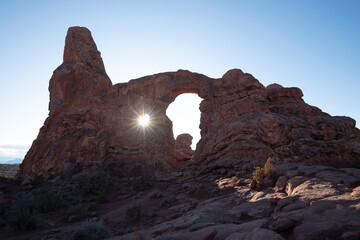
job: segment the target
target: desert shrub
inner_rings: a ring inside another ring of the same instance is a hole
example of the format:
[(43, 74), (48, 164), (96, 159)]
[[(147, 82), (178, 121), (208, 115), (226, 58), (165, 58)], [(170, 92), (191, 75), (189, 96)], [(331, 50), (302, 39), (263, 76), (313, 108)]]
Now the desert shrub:
[(256, 167), (257, 166), (248, 165), (247, 167), (246, 165), (245, 171), (250, 172), (254, 172)]
[(36, 190), (21, 192), (13, 196), (12, 202), (8, 204), (7, 208), (3, 210), (3, 215), (11, 226), (23, 231), (25, 230), (34, 229), (35, 225), (33, 221), (34, 216), (39, 213), (45, 213), (57, 210), (65, 205), (62, 197), (62, 193), (57, 188), (53, 189), (50, 189), (47, 187), (36, 189)]
[(123, 173), (122, 169), (118, 166), (114, 164), (105, 163), (101, 163), (98, 168), (101, 170), (102, 170), (107, 173), (112, 177), (118, 178), (122, 178), (123, 177)]
[(42, 188), (33, 194), (35, 199), (33, 209), (34, 207), (34, 212), (39, 213), (45, 213), (57, 210), (65, 205), (61, 192), (56, 189), (52, 189)]
[(103, 191), (96, 196), (96, 203), (103, 203), (107, 202), (106, 194), (106, 190)]
[(66, 220), (66, 222), (71, 223), (77, 222), (83, 219), (82, 218), (80, 215), (70, 215)]
[(162, 197), (162, 194), (156, 191), (154, 192), (150, 195), (150, 197), (151, 199), (160, 198)]
[(5, 216), (10, 226), (14, 227), (19, 230), (23, 231), (32, 229), (36, 228), (33, 220), (34, 212), (34, 206), (35, 200), (33, 195), (29, 192), (23, 192), (18, 194), (14, 197), (14, 204), (10, 205), (8, 210), (5, 214)]
[(271, 158), (268, 158), (267, 161), (264, 166), (264, 172), (265, 178), (267, 178), (275, 180), (277, 174), (276, 173), (275, 167), (271, 164)]
[(87, 212), (85, 208), (81, 205), (79, 205), (73, 208), (64, 216), (64, 220), (69, 223), (77, 222), (87, 217)]
[(9, 178), (2, 176), (0, 176), (0, 184), (4, 184), (4, 185), (9, 183), (10, 182)]
[(146, 175), (145, 175), (138, 177), (132, 180), (132, 186), (133, 190), (138, 191), (143, 191), (149, 189), (151, 187), (151, 183), (150, 180), (151, 180), (150, 176)]
[(169, 199), (164, 199), (160, 202), (160, 206), (163, 207), (170, 206), (171, 202)]
[(262, 180), (265, 178), (264, 169), (261, 167), (255, 167), (253, 173), (253, 179), (257, 181), (258, 182), (264, 181)]
[(135, 205), (127, 209), (126, 212), (126, 217), (128, 222), (132, 223), (136, 223), (136, 222), (140, 221), (141, 217), (141, 206), (139, 205)]
[(8, 218), (8, 223), (9, 221), (10, 225), (16, 228), (21, 231), (23, 231), (35, 229), (35, 224), (33, 218), (33, 214), (31, 208), (21, 208), (19, 209), (13, 209), (10, 214)]
[(96, 196), (96, 202), (101, 203), (106, 202), (106, 189), (108, 185), (110, 185), (118, 179), (123, 177), (121, 169), (115, 165), (111, 165), (106, 163), (102, 163), (94, 168), (85, 170), (78, 174), (74, 178), (74, 182), (77, 189), (83, 197), (87, 197), (91, 195)]
[(161, 201), (160, 204), (161, 207), (169, 207), (173, 205), (176, 201), (176, 198), (174, 197), (169, 197), (171, 198), (166, 198)]
[(75, 184), (77, 189), (83, 197), (84, 196), (95, 195), (96, 197), (97, 202), (101, 203), (105, 201), (106, 199), (106, 188), (111, 182), (111, 178), (108, 173), (101, 169), (87, 169), (75, 176), (74, 181)]
[(196, 172), (195, 171), (191, 171), (191, 176), (193, 180), (196, 180)]
[(268, 158), (263, 168), (261, 167), (255, 167), (253, 174), (253, 179), (263, 186), (268, 186), (272, 187), (274, 184), (276, 180), (277, 176), (276, 171), (274, 167), (271, 163), (271, 158)]
[(357, 159), (354, 163), (352, 167), (355, 168), (360, 169), (360, 159)]
[(98, 209), (98, 205), (97, 205), (93, 203), (92, 202), (89, 206), (88, 204), (87, 210), (90, 211), (94, 211)]
[(189, 188), (189, 189), (188, 193), (193, 195), (196, 196), (201, 192), (199, 191), (203, 188), (203, 184), (202, 184), (195, 182), (194, 183), (193, 182)]
[(98, 223), (88, 223), (85, 225), (83, 225), (81, 229), (73, 233), (73, 239), (76, 240), (94, 240), (103, 239), (107, 236), (107, 232), (103, 225)]
[(141, 232), (137, 232), (139, 231), (134, 230), (134, 240), (146, 240), (147, 239), (143, 233)]
[(8, 211), (8, 207), (9, 203), (5, 204), (7, 203), (3, 204), (0, 204), (0, 219), (4, 218), (4, 216), (7, 212)]
[(294, 113), (294, 115), (298, 117), (299, 116), (303, 113), (302, 112), (301, 110), (296, 110)]
[(66, 162), (64, 165), (62, 172), (65, 177), (68, 177), (74, 174), (76, 168), (75, 168), (74, 164), (70, 163), (71, 162)]

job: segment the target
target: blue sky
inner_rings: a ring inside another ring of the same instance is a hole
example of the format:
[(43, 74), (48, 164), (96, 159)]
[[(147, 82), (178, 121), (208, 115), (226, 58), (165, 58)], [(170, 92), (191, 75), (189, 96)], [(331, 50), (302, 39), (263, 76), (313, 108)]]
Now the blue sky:
[[(29, 148), (48, 114), (48, 83), (54, 69), (61, 64), (66, 32), (69, 26), (84, 26), (90, 29), (103, 58), (107, 72), (114, 84), (154, 73), (184, 69), (205, 74), (210, 77), (219, 78), (229, 69), (239, 68), (252, 74), (265, 86), (275, 82), (287, 87), (298, 86), (303, 90), (305, 102), (320, 108), (332, 115), (349, 116), (360, 122), (360, 113), (358, 105), (360, 101), (360, 1), (307, 0), (303, 1), (244, 1), (221, 1), (217, 0), (197, 1), (90, 1), (32, 1), (0, 1), (0, 145), (21, 145)], [(178, 114), (187, 118), (198, 116), (190, 111)], [(184, 130), (176, 130), (174, 122), (174, 131), (183, 132), (197, 127), (184, 126)], [(185, 106), (195, 101), (190, 98), (178, 106)], [(0, 150), (0, 157), (4, 155)]]

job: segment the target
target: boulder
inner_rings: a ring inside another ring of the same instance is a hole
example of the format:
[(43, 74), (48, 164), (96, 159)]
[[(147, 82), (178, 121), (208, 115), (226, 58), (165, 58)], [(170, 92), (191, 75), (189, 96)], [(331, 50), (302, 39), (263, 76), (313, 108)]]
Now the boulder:
[(341, 239), (344, 240), (356, 240), (360, 239), (360, 231), (348, 231), (341, 235)]
[(285, 191), (288, 195), (292, 195), (293, 190), (298, 186), (307, 180), (309, 179), (307, 177), (297, 176), (287, 181), (286, 189)]
[(246, 233), (234, 233), (227, 237), (225, 240), (284, 240), (284, 238), (280, 235), (279, 234), (267, 229), (264, 229), (260, 228), (258, 229), (254, 229), (253, 231)]
[(284, 192), (286, 187), (286, 182), (287, 184), (288, 178), (285, 176), (280, 176), (275, 185), (275, 191), (278, 192)]
[(207, 228), (203, 230), (198, 233), (195, 238), (192, 239), (196, 240), (211, 240), (215, 239), (217, 233), (216, 229)]
[(250, 189), (255, 189), (257, 185), (257, 181), (253, 179), (250, 183), (249, 185)]
[(276, 231), (285, 231), (289, 229), (294, 227), (296, 223), (295, 222), (294, 220), (287, 218), (283, 218), (276, 220), (272, 225), (273, 229)]
[(179, 161), (183, 161), (190, 160), (192, 157), (194, 153), (194, 152), (191, 148), (192, 141), (193, 137), (189, 134), (184, 133), (186, 134), (181, 134), (177, 136), (175, 143), (176, 149), (176, 159)]

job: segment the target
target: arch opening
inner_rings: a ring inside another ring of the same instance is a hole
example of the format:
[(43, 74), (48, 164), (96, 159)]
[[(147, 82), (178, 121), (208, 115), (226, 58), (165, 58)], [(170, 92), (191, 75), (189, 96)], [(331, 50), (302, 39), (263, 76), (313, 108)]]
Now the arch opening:
[(192, 150), (196, 150), (196, 145), (200, 139), (200, 121), (201, 113), (199, 108), (200, 104), (203, 99), (199, 97), (197, 93), (182, 93), (177, 96), (173, 102), (169, 105), (166, 111), (166, 115), (169, 117), (173, 124), (173, 135), (175, 139), (179, 135), (184, 133), (188, 133), (193, 137), (191, 146)]

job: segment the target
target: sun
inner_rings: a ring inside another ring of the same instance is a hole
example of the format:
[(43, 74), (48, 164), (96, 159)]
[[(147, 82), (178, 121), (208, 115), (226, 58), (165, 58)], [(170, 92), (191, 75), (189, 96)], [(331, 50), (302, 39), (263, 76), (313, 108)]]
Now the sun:
[(138, 118), (138, 121), (139, 125), (144, 126), (142, 127), (146, 127), (149, 123), (150, 121), (150, 117), (149, 114), (145, 114), (141, 116)]

